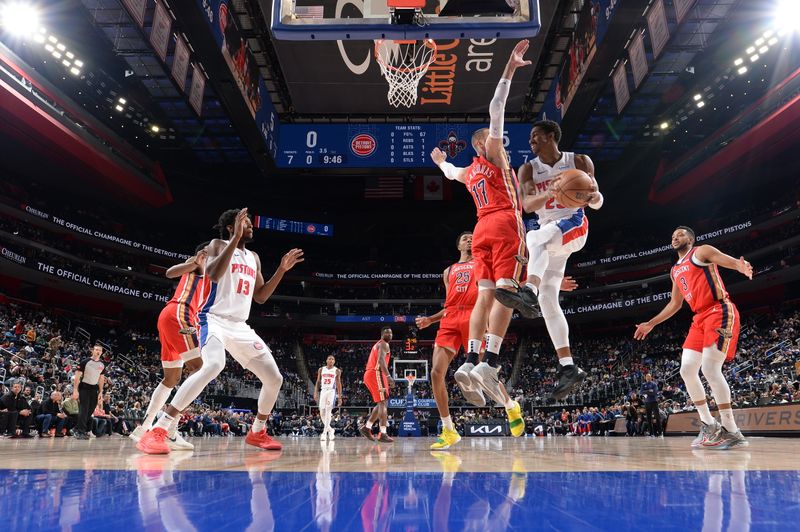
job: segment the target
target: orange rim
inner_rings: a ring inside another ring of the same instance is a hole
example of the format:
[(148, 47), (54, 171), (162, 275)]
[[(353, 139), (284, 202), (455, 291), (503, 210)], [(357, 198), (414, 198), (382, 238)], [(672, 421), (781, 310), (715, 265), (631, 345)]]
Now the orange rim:
[[(432, 39), (423, 39), (423, 45), (433, 49), (432, 51), (430, 60), (416, 67), (411, 68), (407, 67), (396, 67), (388, 64), (383, 61), (379, 52), (379, 48), (387, 41), (383, 39), (378, 39), (375, 43), (375, 49), (374, 51), (376, 59), (380, 65), (389, 70), (400, 72), (411, 72), (426, 69), (435, 61), (435, 59), (437, 48), (435, 41)], [(393, 42), (397, 44), (409, 44), (416, 43), (416, 40), (394, 40)]]

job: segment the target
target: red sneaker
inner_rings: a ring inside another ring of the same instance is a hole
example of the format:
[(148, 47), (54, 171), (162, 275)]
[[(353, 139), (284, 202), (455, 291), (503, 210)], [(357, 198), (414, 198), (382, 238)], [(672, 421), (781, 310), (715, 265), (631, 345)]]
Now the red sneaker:
[(267, 450), (282, 450), (282, 444), (279, 442), (272, 439), (266, 432), (266, 428), (255, 434), (252, 430), (248, 431), (245, 441), (247, 444)]
[(136, 445), (137, 449), (148, 454), (169, 454), (170, 451), (167, 442), (166, 444), (167, 431), (161, 428), (157, 427), (146, 432)]

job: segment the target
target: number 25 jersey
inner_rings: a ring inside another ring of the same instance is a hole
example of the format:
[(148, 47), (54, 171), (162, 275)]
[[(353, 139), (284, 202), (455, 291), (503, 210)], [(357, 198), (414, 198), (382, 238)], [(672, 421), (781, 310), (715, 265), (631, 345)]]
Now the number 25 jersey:
[[(257, 265), (255, 256), (252, 252), (245, 249), (236, 249), (225, 272), (217, 282), (212, 282), (207, 301), (200, 312), (201, 316), (208, 314), (236, 321), (246, 321), (249, 316), (256, 281)], [(209, 261), (214, 257), (208, 257)]]

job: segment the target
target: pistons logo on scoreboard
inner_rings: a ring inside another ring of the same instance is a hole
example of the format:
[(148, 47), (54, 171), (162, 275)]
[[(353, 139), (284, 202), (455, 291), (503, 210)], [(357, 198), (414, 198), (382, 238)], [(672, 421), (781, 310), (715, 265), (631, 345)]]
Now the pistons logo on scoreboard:
[(366, 157), (372, 154), (376, 149), (377, 143), (373, 136), (366, 134), (359, 134), (352, 139), (351, 144), (351, 149), (354, 154), (361, 157)]
[(307, 227), (307, 233), (312, 234), (316, 232), (316, 229), (315, 225), (311, 224), (310, 223)]

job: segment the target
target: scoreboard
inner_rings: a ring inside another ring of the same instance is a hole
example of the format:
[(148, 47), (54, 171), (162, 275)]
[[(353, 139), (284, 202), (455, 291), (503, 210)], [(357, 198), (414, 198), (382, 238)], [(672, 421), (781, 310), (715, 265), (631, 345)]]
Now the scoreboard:
[(329, 224), (299, 221), (290, 220), (256, 215), (253, 221), (254, 226), (258, 228), (274, 231), (319, 236), (333, 236), (333, 225)]
[[(281, 124), (276, 161), (278, 168), (430, 168), (435, 166), (430, 157), (430, 152), (438, 146), (447, 156), (447, 160), (457, 166), (467, 167), (475, 154), (471, 144), (471, 135), (483, 124), (431, 124), (397, 123), (390, 124)], [(532, 157), (528, 141), (532, 125), (526, 124), (506, 124), (503, 143), (511, 158), (512, 167), (516, 168)]]

